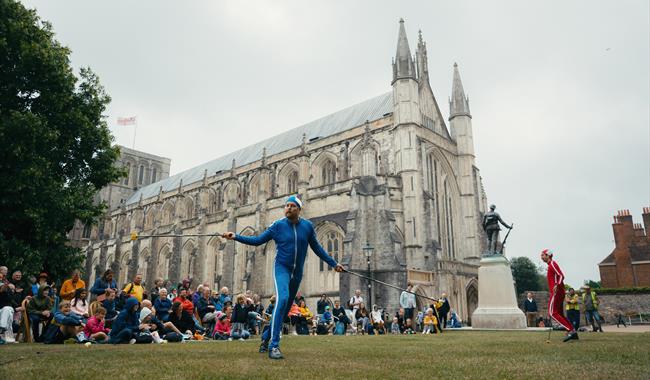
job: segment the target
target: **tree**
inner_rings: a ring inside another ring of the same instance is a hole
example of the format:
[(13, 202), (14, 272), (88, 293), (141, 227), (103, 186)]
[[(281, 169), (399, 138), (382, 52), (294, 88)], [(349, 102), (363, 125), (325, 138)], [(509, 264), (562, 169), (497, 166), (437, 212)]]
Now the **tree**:
[(0, 6), (0, 264), (29, 273), (45, 270), (56, 278), (61, 278), (74, 268), (79, 268), (83, 260), (81, 251), (68, 245), (66, 236), (77, 219), (85, 223), (92, 223), (105, 211), (105, 205), (92, 202), (96, 192), (105, 185), (118, 179), (123, 173), (113, 165), (119, 154), (118, 148), (111, 145), (113, 140), (103, 114), (110, 99), (100, 84), (97, 76), (88, 68), (81, 69), (78, 79), (69, 62), (70, 50), (56, 41), (50, 24), (40, 19), (34, 10), (28, 10), (15, 0), (1, 0)]
[(602, 287), (601, 282), (602, 281), (586, 280), (584, 281), (584, 285), (588, 286), (592, 289), (597, 289)]
[(536, 291), (541, 290), (540, 278), (540, 274), (534, 263), (528, 257), (515, 257), (510, 261), (513, 278), (515, 282), (517, 294), (520, 294), (526, 291)]

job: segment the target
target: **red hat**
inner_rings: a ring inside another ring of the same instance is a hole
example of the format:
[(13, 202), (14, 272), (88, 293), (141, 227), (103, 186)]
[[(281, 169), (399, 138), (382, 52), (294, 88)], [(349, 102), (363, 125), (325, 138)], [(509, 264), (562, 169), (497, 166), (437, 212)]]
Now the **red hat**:
[(552, 258), (553, 256), (553, 251), (549, 249), (545, 249), (541, 252), (540, 256), (542, 255), (546, 255)]

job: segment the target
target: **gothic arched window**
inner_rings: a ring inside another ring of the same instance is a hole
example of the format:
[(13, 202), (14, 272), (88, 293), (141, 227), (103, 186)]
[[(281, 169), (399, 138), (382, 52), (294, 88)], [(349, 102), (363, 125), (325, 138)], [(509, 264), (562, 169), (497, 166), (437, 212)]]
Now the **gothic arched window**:
[[(341, 235), (335, 231), (329, 231), (325, 236), (324, 242), (326, 251), (333, 257), (336, 262), (339, 262), (341, 257)], [(326, 267), (325, 261), (319, 260), (319, 269), (321, 272), (325, 271), (325, 265)], [(330, 268), (333, 270), (335, 268)]]
[(331, 184), (335, 182), (336, 182), (336, 169), (335, 165), (331, 160), (327, 160), (322, 167), (322, 171), (321, 176), (323, 186), (324, 185)]
[(144, 167), (145, 166), (141, 165), (139, 166), (138, 183), (138, 184), (142, 184), (143, 183), (144, 175)]
[(152, 174), (151, 183), (152, 183), (156, 182), (157, 178), (157, 168), (154, 167), (152, 170)]
[(296, 193), (298, 189), (298, 172), (296, 171), (292, 171), (287, 177), (287, 193), (290, 194)]
[(131, 171), (131, 165), (132, 164), (128, 163), (126, 165), (126, 176), (123, 180), (123, 185), (128, 186), (129, 184), (129, 179)]

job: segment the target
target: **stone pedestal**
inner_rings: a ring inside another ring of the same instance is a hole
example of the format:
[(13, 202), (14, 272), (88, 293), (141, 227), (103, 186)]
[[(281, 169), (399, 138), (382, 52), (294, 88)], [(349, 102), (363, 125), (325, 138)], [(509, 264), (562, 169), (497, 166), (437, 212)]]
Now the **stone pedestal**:
[(478, 307), (472, 315), (472, 328), (499, 329), (524, 329), (527, 327), (525, 314), (518, 308), (513, 279), (509, 262), (503, 255), (486, 256), (481, 259), (478, 274), (479, 291), (478, 300)]

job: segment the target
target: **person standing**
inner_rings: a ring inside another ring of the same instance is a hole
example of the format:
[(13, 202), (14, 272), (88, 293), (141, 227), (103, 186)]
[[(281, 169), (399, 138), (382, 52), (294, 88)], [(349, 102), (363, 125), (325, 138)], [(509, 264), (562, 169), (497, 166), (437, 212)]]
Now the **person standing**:
[(593, 292), (589, 286), (585, 286), (585, 291), (582, 296), (585, 313), (586, 320), (591, 324), (594, 332), (598, 331), (603, 332), (601, 324), (601, 318), (598, 311), (599, 301), (597, 296), (595, 292)]
[(136, 298), (140, 303), (145, 297), (145, 290), (141, 283), (142, 283), (142, 274), (136, 274), (132, 282), (126, 285), (122, 291), (127, 297), (132, 296)]
[(547, 278), (550, 295), (548, 309), (549, 316), (566, 329), (568, 333), (562, 341), (566, 342), (579, 339), (577, 332), (571, 324), (562, 313), (562, 308), (565, 297), (564, 279), (564, 275), (559, 266), (553, 259), (553, 252), (548, 249), (544, 249), (541, 253), (541, 258), (547, 265)]
[(442, 329), (445, 329), (447, 324), (447, 320), (448, 314), (450, 311), (450, 305), (446, 293), (442, 293), (441, 297), (439, 301), (441, 305), (438, 311), (439, 319), (439, 324), (440, 332), (442, 332)]
[(575, 330), (579, 330), (580, 320), (580, 315), (579, 296), (572, 287), (566, 297), (566, 312), (568, 320), (571, 322)]
[(528, 327), (536, 327), (536, 320), (538, 312), (537, 304), (533, 296), (533, 292), (528, 292), (527, 297), (523, 304), (523, 308), (526, 315)]
[(407, 318), (413, 319), (415, 307), (416, 307), (416, 300), (415, 295), (412, 291), (413, 287), (412, 283), (408, 283), (406, 290), (401, 293), (400, 298), (400, 306), (404, 309), (406, 317)]
[(260, 236), (243, 236), (230, 232), (223, 233), (222, 237), (245, 244), (258, 246), (274, 239), (276, 246), (276, 255), (274, 260), (273, 275), (276, 291), (276, 302), (272, 317), (270, 330), (262, 336), (262, 342), (259, 352), (268, 352), (271, 359), (282, 359), (283, 356), (279, 348), (280, 334), (284, 317), (288, 312), (292, 302), (295, 297), (302, 279), (304, 265), (308, 245), (318, 257), (339, 272), (343, 272), (344, 268), (333, 259), (322, 247), (319, 243), (312, 223), (300, 217), (302, 203), (297, 196), (293, 195), (286, 199), (284, 210), (285, 218), (275, 221)]

